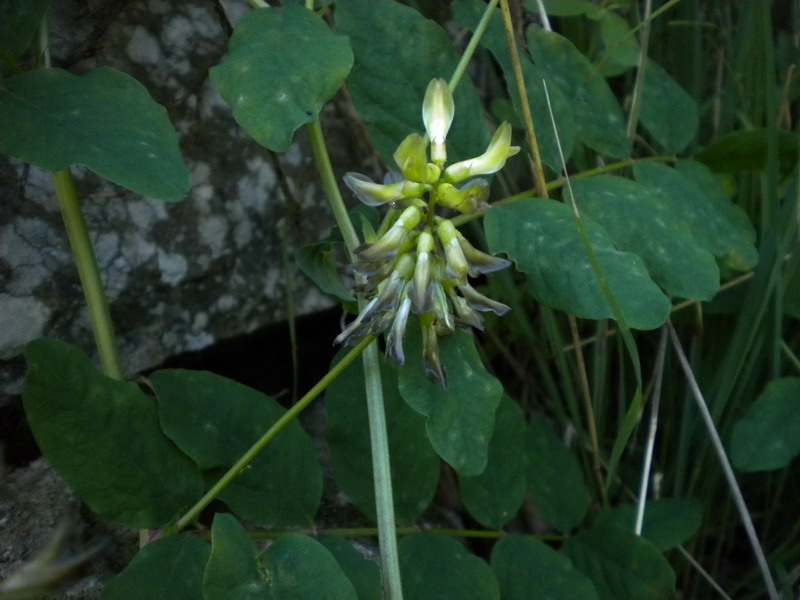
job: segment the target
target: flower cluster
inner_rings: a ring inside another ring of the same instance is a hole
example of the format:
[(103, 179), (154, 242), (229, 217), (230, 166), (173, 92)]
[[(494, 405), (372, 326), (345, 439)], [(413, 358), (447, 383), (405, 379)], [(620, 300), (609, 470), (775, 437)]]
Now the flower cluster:
[(508, 267), (509, 261), (489, 255), (475, 248), (456, 228), (451, 221), (435, 214), (435, 206), (442, 206), (465, 214), (488, 209), (489, 183), (477, 176), (498, 172), (520, 148), (511, 145), (511, 127), (505, 122), (498, 128), (486, 152), (480, 156), (446, 166), (446, 138), (454, 116), (453, 98), (446, 82), (435, 78), (428, 86), (423, 104), (423, 119), (427, 133), (426, 138), (414, 132), (405, 138), (393, 156), (401, 172), (387, 174), (382, 185), (359, 173), (348, 173), (343, 180), (360, 200), (370, 206), (389, 205), (397, 209), (395, 221), (388, 221), (371, 242), (356, 249), (358, 260), (352, 268), (360, 279), (357, 288), (371, 299), (354, 321), (346, 327), (336, 339), (336, 343), (353, 343), (368, 335), (387, 333), (387, 354), (401, 366), (405, 363), (403, 340), (410, 312), (418, 314), (423, 336), (423, 354), (428, 377), (446, 387), (446, 376), (439, 357), (438, 336), (454, 332), (457, 325), (483, 329), (481, 312), (490, 311), (503, 316), (510, 308), (485, 296), (469, 285), (468, 279)]

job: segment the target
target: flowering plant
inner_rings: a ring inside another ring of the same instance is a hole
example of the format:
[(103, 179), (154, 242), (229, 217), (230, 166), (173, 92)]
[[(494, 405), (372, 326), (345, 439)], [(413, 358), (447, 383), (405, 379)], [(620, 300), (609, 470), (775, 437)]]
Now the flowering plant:
[(336, 339), (337, 343), (353, 344), (367, 336), (387, 332), (387, 354), (402, 366), (405, 361), (403, 340), (410, 313), (418, 314), (423, 336), (423, 354), (427, 376), (446, 388), (447, 378), (439, 357), (437, 336), (454, 332), (456, 325), (483, 329), (483, 321), (480, 312), (489, 311), (501, 316), (510, 310), (506, 305), (488, 298), (470, 285), (468, 279), (509, 267), (510, 261), (492, 256), (477, 249), (457, 230), (452, 221), (436, 214), (437, 206), (465, 213), (488, 210), (489, 181), (476, 177), (498, 172), (509, 157), (519, 152), (519, 147), (511, 145), (511, 127), (506, 121), (500, 125), (484, 155), (446, 166), (446, 137), (454, 118), (454, 103), (451, 91), (444, 79), (433, 79), (427, 87), (422, 112), (427, 137), (411, 132), (393, 155), (401, 173), (388, 172), (382, 185), (361, 174), (349, 172), (343, 180), (360, 200), (370, 206), (389, 205), (395, 208), (374, 240), (356, 249), (358, 260), (352, 267), (358, 278), (357, 288), (371, 299), (358, 316)]

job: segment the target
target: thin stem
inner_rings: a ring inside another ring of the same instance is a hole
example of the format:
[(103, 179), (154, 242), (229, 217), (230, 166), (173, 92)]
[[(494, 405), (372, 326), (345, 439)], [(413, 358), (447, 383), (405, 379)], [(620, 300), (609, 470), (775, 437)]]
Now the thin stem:
[(482, 36), (490, 21), (493, 11), (497, 5), (499, 0), (491, 0), (486, 7), (479, 23), (476, 27), (472, 36), (454, 71), (448, 84), (450, 91), (454, 92), (459, 83), (461, 78), (479, 43)]
[(205, 507), (227, 487), (247, 466), (258, 454), (262, 450), (346, 369), (373, 342), (375, 338), (371, 336), (363, 340), (349, 352), (310, 390), (277, 421), (253, 444), (231, 468), (216, 482), (202, 498), (179, 519), (174, 527), (174, 532), (182, 530), (196, 519)]
[(542, 198), (548, 198), (547, 185), (539, 151), (529, 104), (517, 46), (512, 23), (508, 0), (501, 0), (501, 6), (507, 40), (511, 57), (514, 74), (528, 138), (533, 162), (534, 179), (536, 183), (537, 195)]
[(707, 405), (684, 352), (672, 323), (668, 321), (666, 325), (669, 330), (671, 341), (677, 355), (693, 396), (695, 400), (715, 451), (717, 455), (736, 507), (759, 566), (771, 600), (779, 600), (778, 592), (752, 520), (740, 489)]
[(637, 126), (641, 102), (642, 92), (644, 84), (644, 80), (647, 64), (647, 57), (649, 44), (652, 4), (652, 0), (645, 0), (644, 17), (642, 23), (641, 48), (638, 60), (636, 76), (633, 91), (628, 123), (626, 132), (628, 139), (632, 141), (634, 138)]
[(124, 372), (118, 351), (108, 304), (96, 258), (81, 209), (80, 202), (72, 175), (68, 169), (53, 173), (52, 177), (55, 187), (56, 194), (72, 251), (92, 324), (96, 344), (104, 372), (109, 377), (120, 380), (124, 379)]

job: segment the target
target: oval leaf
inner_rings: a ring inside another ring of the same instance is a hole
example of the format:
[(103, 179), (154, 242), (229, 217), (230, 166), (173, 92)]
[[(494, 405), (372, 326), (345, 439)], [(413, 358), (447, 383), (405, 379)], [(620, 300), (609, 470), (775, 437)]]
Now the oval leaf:
[[(202, 469), (220, 469), (229, 467), (286, 412), (275, 400), (259, 392), (213, 373), (181, 370), (163, 370), (152, 374), (150, 380), (158, 398), (159, 415), (165, 432), (185, 452), (195, 460)], [(311, 439), (296, 421), (289, 424), (219, 496), (237, 513), (259, 524), (280, 526), (312, 523), (318, 506), (322, 490), (322, 474)]]
[(203, 597), (216, 600), (272, 600), (273, 596), (270, 592), (269, 586), (262, 575), (255, 546), (245, 530), (232, 515), (219, 513), (214, 516), (211, 532), (212, 547), (210, 557), (205, 571), (203, 585)]
[(500, 528), (510, 521), (516, 514), (523, 502), (527, 491), (525, 449), (525, 420), (522, 411), (516, 403), (507, 396), (503, 397), (495, 415), (494, 430), (489, 446), (488, 463), (486, 468), (480, 475), (470, 476), (459, 475), (459, 486), (461, 498), (471, 515), (481, 524), (490, 528)]
[[(0, 56), (4, 53), (9, 58), (13, 60), (19, 59), (30, 44), (50, 5), (50, 0), (0, 0)], [(0, 72), (4, 71), (5, 64), (0, 68)]]
[(102, 516), (135, 528), (159, 528), (167, 524), (178, 512), (194, 503), (202, 493), (202, 479), (196, 465), (164, 434), (159, 426), (155, 401), (144, 394), (136, 384), (111, 379), (97, 372), (87, 357), (76, 347), (51, 339), (43, 338), (30, 343), (25, 354), (29, 366), (23, 398), (26, 415), (38, 445), (47, 459), (84, 502)]
[[(494, 253), (505, 252), (516, 264), (518, 269), (527, 275), (529, 288), (536, 299), (544, 304), (583, 318), (600, 319), (613, 317), (585, 251), (571, 209), (564, 204), (552, 200), (528, 199), (505, 206), (492, 208), (483, 221), (490, 250)], [(652, 280), (639, 257), (631, 253), (618, 251), (609, 236), (601, 226), (584, 215), (584, 221), (588, 235), (612, 291), (630, 327), (641, 329), (653, 329), (665, 323), (670, 310), (670, 302)]]
[(405, 366), (399, 371), (399, 390), (404, 400), (418, 412), (428, 417), (426, 427), (429, 440), (437, 453), (462, 475), (479, 475), (487, 466), (489, 446), (494, 426), (495, 412), (502, 396), (502, 387), (499, 381), (486, 371), (477, 352), (472, 335), (465, 331), (458, 331), (454, 334), (439, 339), (440, 358), (448, 379), (448, 387), (445, 391), (440, 385), (429, 380), (423, 367), (421, 334), (412, 321), (409, 325), (406, 342), (407, 353)]
[(731, 444), (731, 460), (738, 470), (747, 472), (764, 471), (785, 468), (800, 452), (800, 378), (785, 378), (772, 381), (734, 426)]
[(492, 551), (491, 566), (498, 580), (503, 600), (597, 600), (598, 596), (593, 584), (588, 578), (574, 568), (568, 558), (537, 539), (519, 536), (508, 536), (499, 540)]
[(643, 125), (666, 154), (675, 154), (684, 150), (697, 134), (699, 123), (699, 113), (696, 101), (655, 61), (649, 58), (645, 68), (640, 109), (640, 118)]
[(601, 600), (668, 600), (677, 598), (674, 572), (665, 558), (650, 542), (630, 532), (611, 526), (593, 528), (568, 540), (564, 550), (577, 568), (592, 580)]
[(615, 158), (624, 158), (630, 155), (630, 144), (625, 133), (625, 123), (620, 105), (603, 78), (591, 63), (569, 40), (554, 32), (545, 30), (533, 24), (527, 30), (527, 41), (535, 63), (557, 84), (568, 99), (572, 102), (578, 139), (597, 152)]
[(317, 121), (322, 105), (335, 94), (347, 77), (353, 62), (353, 55), (346, 38), (333, 33), (317, 15), (301, 6), (288, 5), (281, 8), (266, 8), (253, 11), (239, 22), (230, 41), (228, 61), (210, 70), (212, 82), (233, 110), (233, 116), (246, 132), (262, 145), (277, 152), (284, 152), (289, 148), (294, 132), (304, 124)]
[(355, 302), (355, 298), (350, 291), (342, 282), (340, 277), (339, 268), (333, 255), (335, 244), (330, 242), (320, 242), (302, 247), (296, 252), (296, 260), (298, 265), (308, 278), (312, 280), (322, 291), (344, 302)]
[(142, 548), (123, 572), (106, 582), (100, 600), (196, 600), (203, 595), (203, 573), (210, 555), (210, 545), (193, 534), (185, 533), (156, 540)]
[(583, 214), (588, 215), (604, 227), (611, 236), (617, 249), (638, 254), (646, 266), (651, 277), (667, 293), (690, 299), (710, 300), (719, 289), (719, 270), (713, 255), (696, 239), (687, 225), (664, 200), (642, 185), (627, 179), (610, 175), (575, 181), (572, 186), (575, 198)]
[(578, 525), (585, 517), (589, 507), (590, 499), (577, 458), (561, 441), (543, 418), (539, 417), (530, 424), (526, 433), (526, 452), (528, 460), (528, 487), (534, 506), (544, 519), (560, 531), (566, 533)]
[(399, 542), (400, 566), (403, 584), (403, 593), (405, 600), (499, 600), (500, 595), (497, 581), (488, 565), (481, 559), (467, 551), (462, 544), (453, 539), (430, 534), (415, 534), (404, 538)]
[[(411, 524), (421, 516), (434, 497), (442, 463), (427, 438), (424, 418), (403, 401), (398, 391), (396, 369), (389, 368), (384, 361), (380, 361), (384, 406), (386, 412), (394, 505), (397, 521), (401, 524)], [(363, 367), (360, 361), (355, 361), (330, 386), (326, 393), (327, 439), (330, 448), (332, 464), (338, 485), (356, 507), (372, 520), (377, 521), (370, 440), (366, 434), (369, 430)]]
[(0, 153), (15, 157), (50, 171), (59, 171), (74, 165), (84, 165), (105, 178), (142, 195), (170, 202), (180, 201), (188, 192), (190, 184), (190, 172), (182, 162), (176, 133), (169, 120), (165, 109), (151, 98), (145, 88), (132, 77), (110, 68), (98, 68), (80, 77), (58, 69), (41, 69), (9, 78), (0, 83)]
[(340, 567), (354, 587), (358, 595), (358, 600), (374, 600), (380, 598), (382, 586), (380, 570), (377, 563), (367, 559), (359, 551), (354, 548), (353, 543), (339, 536), (329, 535), (321, 535), (316, 540), (333, 555)]
[[(339, 31), (349, 36), (355, 55), (355, 62), (348, 80), (348, 90), (361, 117), (366, 124), (372, 142), (387, 165), (394, 165), (393, 154), (402, 140), (411, 133), (423, 131), (422, 103), (428, 83), (434, 78), (449, 78), (460, 60), (446, 32), (434, 22), (425, 18), (417, 11), (392, 0), (339, 0), (336, 4), (336, 22)], [(465, 77), (454, 94), (455, 118), (447, 139), (448, 160), (452, 162), (477, 156), (485, 150), (489, 138), (482, 121), (480, 104), (472, 82)]]
[[(642, 536), (652, 543), (660, 552), (665, 552), (689, 540), (698, 530), (702, 521), (702, 504), (694, 498), (665, 498), (647, 502), (642, 529)], [(634, 531), (636, 519), (636, 505), (625, 504), (616, 507), (599, 518), (598, 524), (610, 524), (628, 531)]]

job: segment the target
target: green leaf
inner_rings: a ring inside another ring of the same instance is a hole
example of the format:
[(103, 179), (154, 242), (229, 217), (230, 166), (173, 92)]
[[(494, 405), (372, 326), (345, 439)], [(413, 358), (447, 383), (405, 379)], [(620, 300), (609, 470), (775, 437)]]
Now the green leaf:
[[(555, 171), (560, 171), (563, 166), (556, 139), (556, 134), (552, 124), (554, 119), (565, 160), (569, 159), (575, 141), (575, 118), (573, 114), (572, 106), (558, 85), (548, 80), (548, 90), (555, 117), (551, 120), (542, 80), (547, 79), (544, 72), (530, 60), (526, 53), (520, 51), (521, 65), (528, 99), (531, 109), (537, 141), (542, 161)], [(521, 109), (514, 76), (513, 67), (500, 15), (495, 13), (481, 39), (481, 43), (490, 50), (503, 69), (505, 79), (517, 114), (515, 118), (521, 121)], [(455, 23), (474, 31), (487, 5), (479, 0), (463, 0), (452, 4)]]
[(0, 56), (4, 53), (10, 59), (16, 61), (21, 57), (32, 41), (36, 32), (50, 5), (50, 0), (0, 0)]
[(528, 489), (535, 508), (544, 519), (560, 531), (566, 533), (581, 523), (588, 511), (590, 499), (577, 458), (560, 440), (543, 417), (537, 417), (528, 427), (525, 440), (528, 465)]
[[(166, 434), (203, 469), (218, 469), (215, 474), (229, 467), (287, 411), (267, 395), (207, 371), (163, 370), (152, 374), (149, 379), (158, 398), (159, 416)], [(291, 422), (219, 496), (239, 515), (262, 525), (281, 526), (312, 523), (318, 506), (322, 490), (322, 476), (312, 441), (297, 422)]]
[[(696, 240), (731, 268), (751, 263), (754, 251), (751, 238), (742, 230), (741, 223), (730, 216), (733, 211), (729, 202), (721, 200), (713, 201), (706, 192), (682, 171), (656, 162), (639, 162), (634, 167), (635, 179), (661, 197), (662, 201), (674, 211), (690, 228)], [(698, 169), (686, 166), (686, 169)]]
[(569, 560), (564, 554), (557, 552), (542, 542), (534, 538), (518, 536), (509, 536), (500, 539), (493, 548), (491, 559), (492, 569), (498, 579), (503, 600), (597, 600), (598, 596), (593, 584), (588, 578), (574, 568)]
[(599, 17), (600, 35), (604, 46), (598, 66), (601, 76), (616, 76), (629, 70), (638, 64), (640, 49), (636, 37), (630, 34), (631, 30), (626, 20), (616, 13), (609, 11), (603, 11), (602, 16)]
[(774, 135), (777, 139), (779, 164), (783, 172), (793, 169), (797, 164), (800, 146), (797, 134), (782, 130), (752, 129), (730, 133), (722, 137), (697, 154), (695, 158), (715, 171), (726, 172), (738, 172), (744, 170), (759, 170), (768, 167), (768, 140)]
[(198, 469), (164, 434), (159, 427), (155, 402), (144, 394), (136, 384), (114, 380), (99, 373), (84, 354), (75, 347), (53, 339), (43, 338), (30, 343), (25, 354), (29, 366), (23, 398), (26, 415), (38, 445), (47, 459), (84, 502), (102, 516), (135, 528), (160, 528), (167, 524), (178, 512), (194, 503), (202, 493), (202, 481)]
[(655, 194), (639, 183), (616, 176), (600, 176), (574, 182), (572, 187), (576, 201), (584, 215), (589, 215), (611, 235), (618, 250), (639, 254), (653, 280), (666, 292), (683, 298), (710, 300), (719, 289), (719, 271), (714, 257), (693, 234), (683, 219), (667, 205), (665, 198)]
[(123, 572), (109, 580), (105, 585), (100, 600), (196, 600), (202, 597), (204, 570), (210, 555), (210, 545), (193, 534), (184, 533), (159, 539), (143, 547)]
[(328, 550), (334, 557), (342, 570), (354, 587), (358, 595), (358, 600), (375, 600), (381, 597), (381, 574), (377, 563), (367, 559), (358, 551), (354, 547), (352, 543), (340, 536), (328, 535), (322, 535), (317, 538), (318, 542)]
[(355, 298), (347, 287), (342, 283), (339, 272), (339, 267), (334, 257), (334, 251), (336, 244), (328, 242), (320, 242), (313, 244), (307, 245), (299, 249), (296, 255), (297, 264), (306, 275), (310, 279), (324, 292), (344, 302), (354, 302)]
[(648, 59), (644, 75), (640, 108), (640, 119), (642, 124), (661, 147), (666, 154), (676, 154), (684, 150), (695, 137), (699, 126), (699, 113), (696, 101), (655, 61)]
[(210, 600), (270, 600), (274, 598), (266, 581), (256, 556), (256, 548), (247, 533), (235, 518), (229, 514), (217, 513), (214, 518), (211, 532), (212, 546), (210, 558), (206, 567), (203, 584), (203, 597)]
[(448, 379), (448, 387), (445, 391), (440, 385), (429, 380), (423, 367), (421, 334), (415, 320), (410, 320), (406, 342), (406, 366), (399, 370), (399, 391), (405, 401), (418, 412), (428, 417), (426, 424), (427, 435), (437, 453), (461, 475), (477, 475), (483, 472), (487, 465), (490, 442), (494, 426), (495, 412), (502, 396), (502, 387), (499, 381), (486, 371), (477, 352), (472, 334), (465, 331), (458, 331), (452, 335), (439, 338), (440, 357)]
[[(596, 18), (601, 11), (599, 7), (590, 0), (542, 0), (547, 14), (554, 16), (579, 16), (585, 14), (591, 18)], [(538, 13), (538, 3), (534, 0), (525, 0), (524, 4), (527, 9), (534, 13)]]
[(490, 528), (500, 528), (513, 519), (523, 502), (527, 491), (525, 449), (525, 420), (522, 411), (514, 401), (504, 395), (495, 415), (494, 430), (489, 446), (488, 461), (487, 467), (481, 474), (474, 476), (459, 475), (459, 486), (461, 498), (470, 514), (481, 524)]
[(691, 181), (703, 192), (716, 211), (718, 217), (726, 222), (724, 228), (729, 239), (729, 246), (725, 255), (725, 264), (734, 270), (745, 271), (755, 268), (758, 262), (758, 252), (755, 246), (756, 234), (753, 226), (744, 210), (731, 202), (721, 183), (708, 167), (701, 163), (689, 160), (678, 161), (676, 167), (678, 172)]
[(676, 598), (675, 576), (669, 564), (662, 554), (648, 541), (632, 533), (613, 526), (593, 528), (567, 540), (564, 550), (577, 568), (592, 580), (601, 600), (667, 600)]
[(359, 600), (356, 591), (340, 567), (333, 555), (321, 544), (310, 537), (303, 535), (289, 534), (283, 536), (270, 546), (261, 560), (266, 572), (273, 598), (284, 600)]
[[(330, 386), (326, 393), (327, 439), (331, 454), (332, 465), (338, 485), (356, 507), (372, 520), (376, 522), (375, 495), (363, 368), (361, 361), (355, 361)], [(397, 522), (401, 524), (413, 524), (430, 504), (435, 494), (441, 463), (427, 438), (424, 418), (405, 403), (398, 392), (397, 372), (381, 360), (381, 374), (387, 423), (394, 504)]]
[(302, 125), (317, 121), (322, 105), (338, 91), (348, 74), (353, 63), (353, 55), (346, 38), (333, 33), (320, 17), (303, 7), (291, 4), (283, 7), (258, 9), (249, 14), (238, 23), (229, 44), (229, 56), (226, 62), (210, 70), (213, 84), (233, 110), (233, 116), (246, 132), (260, 144), (278, 153), (289, 149), (294, 132)]
[[(689, 540), (698, 530), (702, 521), (702, 504), (694, 498), (665, 498), (647, 502), (645, 511), (642, 532), (643, 537), (649, 541), (661, 552), (665, 552)], [(623, 504), (602, 515), (598, 521), (599, 525), (612, 525), (627, 531), (634, 531), (636, 519), (636, 506), (631, 504)]]
[(15, 157), (50, 171), (59, 171), (80, 163), (102, 176), (139, 194), (170, 202), (181, 201), (190, 188), (190, 172), (182, 162), (176, 133), (169, 120), (165, 109), (154, 101), (143, 86), (130, 76), (110, 68), (98, 68), (81, 77), (58, 69), (41, 69), (12, 77), (0, 82), (0, 153)]
[[(438, 77), (448, 80), (454, 71), (459, 58), (444, 30), (412, 9), (392, 0), (338, 0), (336, 8), (336, 23), (339, 31), (349, 36), (355, 55), (355, 62), (348, 80), (348, 90), (359, 113), (366, 124), (372, 142), (387, 165), (394, 167), (393, 154), (402, 140), (411, 133), (423, 131), (422, 102), (430, 80)], [(454, 94), (455, 118), (447, 140), (448, 162), (463, 160), (482, 154), (490, 139), (481, 118), (481, 106), (471, 81), (465, 76)]]
[(625, 123), (620, 105), (605, 81), (586, 57), (581, 54), (569, 40), (554, 32), (548, 32), (535, 24), (527, 28), (527, 40), (534, 62), (557, 84), (572, 103), (578, 139), (597, 152), (615, 158), (624, 158), (630, 155), (630, 144), (625, 133)]
[(731, 444), (731, 461), (739, 471), (750, 472), (774, 470), (786, 467), (800, 452), (800, 378), (789, 377), (772, 381), (734, 426)]
[(497, 581), (488, 565), (481, 559), (467, 551), (462, 544), (452, 538), (420, 533), (405, 537), (399, 542), (400, 565), (405, 600), (500, 600), (500, 595)]
[[(583, 318), (600, 319), (613, 317), (582, 244), (572, 211), (567, 205), (552, 200), (528, 199), (509, 205), (493, 208), (483, 220), (489, 246), (492, 253), (504, 252), (517, 264), (517, 268), (527, 275), (529, 288), (536, 300), (546, 305)], [(630, 327), (638, 329), (655, 329), (667, 320), (671, 304), (650, 277), (641, 259), (632, 253), (617, 251), (611, 238), (599, 224), (584, 216), (584, 221), (590, 241), (611, 289)]]

